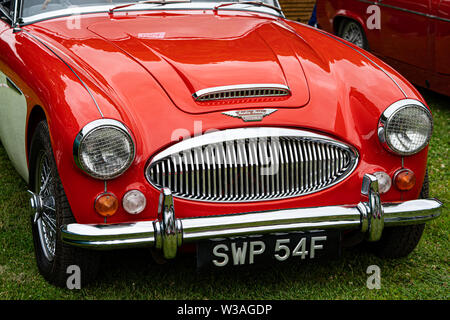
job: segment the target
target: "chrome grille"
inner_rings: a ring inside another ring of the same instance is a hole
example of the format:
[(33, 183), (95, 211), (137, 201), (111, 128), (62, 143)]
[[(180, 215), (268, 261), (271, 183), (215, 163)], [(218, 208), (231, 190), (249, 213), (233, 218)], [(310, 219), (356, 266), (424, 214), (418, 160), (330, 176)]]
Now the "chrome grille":
[(337, 183), (349, 175), (357, 165), (358, 155), (354, 148), (326, 137), (299, 130), (272, 128), (246, 128), (244, 129), (232, 129), (208, 134), (183, 141), (178, 143), (154, 157), (146, 172), (147, 179), (157, 188), (166, 187), (170, 188), (175, 196), (194, 200), (227, 202), (246, 201), (259, 201), (299, 196), (319, 191)]
[(282, 85), (270, 84), (265, 85), (246, 85), (230, 86), (218, 87), (201, 90), (197, 92), (193, 95), (196, 100), (200, 102), (214, 101), (218, 100), (237, 99), (255, 98), (266, 97), (281, 97), (290, 95), (290, 91), (288, 87)]

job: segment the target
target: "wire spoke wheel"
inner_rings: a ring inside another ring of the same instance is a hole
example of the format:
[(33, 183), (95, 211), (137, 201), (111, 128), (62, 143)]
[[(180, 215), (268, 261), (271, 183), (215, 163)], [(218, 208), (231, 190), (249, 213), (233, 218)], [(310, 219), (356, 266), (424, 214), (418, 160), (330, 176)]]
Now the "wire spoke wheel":
[(56, 209), (55, 206), (55, 191), (52, 172), (47, 154), (43, 151), (41, 151), (38, 156), (37, 161), (37, 167), (35, 181), (35, 189), (42, 200), (42, 209), (36, 222), (38, 232), (42, 249), (43, 252), (48, 261), (53, 261), (55, 254), (57, 234)]
[(354, 22), (348, 22), (343, 29), (341, 37), (346, 40), (358, 46), (359, 47), (364, 48), (364, 36), (363, 32), (359, 26)]
[(45, 279), (56, 286), (67, 287), (67, 268), (72, 265), (78, 266), (82, 272), (81, 284), (85, 285), (95, 280), (99, 264), (99, 254), (63, 243), (60, 234), (61, 226), (76, 223), (63, 188), (54, 156), (47, 123), (43, 120), (37, 124), (31, 141), (30, 154), (30, 192), (31, 196), (30, 203), (34, 213), (30, 218), (36, 261), (38, 269)]

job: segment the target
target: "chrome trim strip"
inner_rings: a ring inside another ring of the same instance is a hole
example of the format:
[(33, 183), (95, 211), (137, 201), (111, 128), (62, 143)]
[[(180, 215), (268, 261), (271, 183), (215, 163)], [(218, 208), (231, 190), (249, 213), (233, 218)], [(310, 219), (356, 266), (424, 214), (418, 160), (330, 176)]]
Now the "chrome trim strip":
[(25, 30), (23, 30), (24, 34), (26, 34), (33, 38), (37, 41), (43, 45), (67, 66), (78, 79), (82, 85), (86, 90), (92, 99), (94, 103), (102, 118), (104, 118), (104, 116), (98, 104), (91, 91), (84, 82), (70, 65), (59, 55), (51, 48), (49, 44), (48, 44), (44, 41), (40, 39), (36, 36)]
[(9, 87), (17, 93), (17, 94), (22, 95), (23, 95), (22, 91), (19, 88), (9, 77), (6, 77), (6, 83), (8, 86)]
[(259, 212), (252, 212), (219, 216), (212, 216), (176, 219), (170, 190), (166, 189), (161, 192), (158, 220), (106, 225), (95, 225), (71, 224), (63, 226), (61, 230), (61, 237), (64, 242), (71, 245), (93, 249), (106, 250), (121, 248), (145, 246), (152, 247), (162, 250), (165, 258), (174, 258), (177, 252), (177, 248), (186, 243), (196, 242), (205, 239), (269, 234), (280, 232), (339, 229), (344, 230), (358, 230), (367, 236), (369, 241), (377, 241), (381, 237), (384, 227), (389, 226), (421, 224), (436, 218), (441, 214), (442, 203), (436, 199), (428, 199), (414, 200), (396, 203), (381, 203), (377, 189), (378, 182), (374, 176), (365, 174), (362, 189), (362, 193), (370, 198), (368, 202), (361, 202), (356, 205), (348, 205), (290, 209)]
[(434, 15), (412, 10), (407, 9), (383, 3), (381, 0), (376, 2), (374, 1), (362, 0), (358, 0), (358, 1), (369, 4), (374, 5), (376, 5), (393, 9), (401, 11), (418, 15), (427, 17), (428, 18), (435, 19), (447, 22), (450, 22), (450, 19), (444, 18)]

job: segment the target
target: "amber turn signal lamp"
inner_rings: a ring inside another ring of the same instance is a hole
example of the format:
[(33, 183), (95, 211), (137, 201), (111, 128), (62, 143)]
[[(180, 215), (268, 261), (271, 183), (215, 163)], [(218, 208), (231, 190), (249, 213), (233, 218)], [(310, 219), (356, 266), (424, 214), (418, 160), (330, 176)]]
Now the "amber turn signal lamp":
[(119, 206), (119, 202), (117, 198), (114, 194), (109, 193), (105, 193), (100, 195), (99, 195), (95, 201), (95, 205), (94, 205), (96, 212), (102, 216), (107, 217), (114, 215), (117, 211)]
[(415, 173), (408, 169), (402, 169), (398, 171), (397, 171), (394, 176), (394, 181), (397, 188), (402, 191), (408, 191), (412, 189), (415, 185), (416, 181), (416, 178)]

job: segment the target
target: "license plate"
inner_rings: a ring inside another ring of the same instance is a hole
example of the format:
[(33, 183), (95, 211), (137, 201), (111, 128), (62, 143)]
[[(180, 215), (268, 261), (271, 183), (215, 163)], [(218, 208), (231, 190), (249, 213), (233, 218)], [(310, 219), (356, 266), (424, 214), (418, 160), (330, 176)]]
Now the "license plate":
[(197, 265), (199, 268), (212, 267), (221, 267), (248, 265), (258, 264), (269, 261), (276, 262), (282, 262), (292, 260), (298, 260), (303, 261), (307, 260), (332, 259), (339, 257), (341, 252), (341, 233), (338, 231), (313, 231), (311, 232), (301, 232), (242, 237), (222, 239), (213, 239), (199, 242), (197, 245)]

